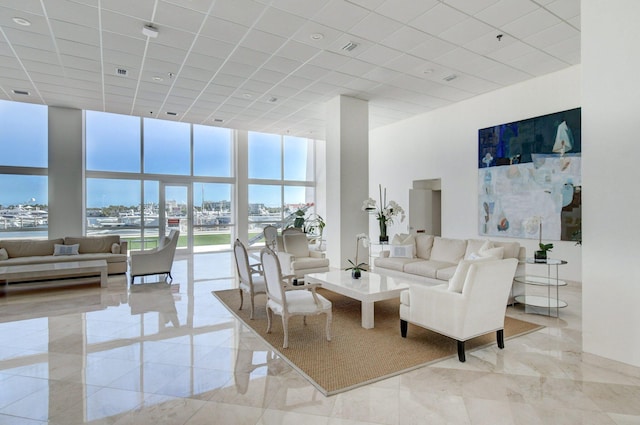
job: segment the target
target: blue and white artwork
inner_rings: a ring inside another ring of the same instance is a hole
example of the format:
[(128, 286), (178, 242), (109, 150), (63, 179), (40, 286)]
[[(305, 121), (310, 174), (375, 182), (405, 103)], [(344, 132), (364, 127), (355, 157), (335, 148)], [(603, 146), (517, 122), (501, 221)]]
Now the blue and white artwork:
[(478, 171), (478, 227), (480, 236), (497, 236), (540, 239), (544, 241), (563, 240), (581, 241), (581, 110), (579, 108), (479, 130)]

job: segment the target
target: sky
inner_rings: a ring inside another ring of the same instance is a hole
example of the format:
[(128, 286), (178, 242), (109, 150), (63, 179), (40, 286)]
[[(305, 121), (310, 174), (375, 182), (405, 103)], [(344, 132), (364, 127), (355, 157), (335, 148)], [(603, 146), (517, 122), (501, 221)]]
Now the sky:
[[(190, 174), (190, 148), (191, 126), (185, 123), (147, 118), (138, 117), (90, 111), (86, 111), (86, 156), (87, 170), (141, 173), (141, 150), (144, 149), (144, 172), (185, 176)], [(0, 100), (0, 166), (47, 167), (47, 106)], [(193, 125), (194, 151), (193, 175), (198, 176), (231, 177), (233, 173), (233, 157), (232, 132), (228, 129), (209, 126)], [(280, 135), (249, 132), (249, 178), (279, 179), (281, 174)], [(0, 205), (48, 204), (46, 176), (0, 175)], [(112, 205), (137, 205), (141, 196), (139, 181), (121, 180), (87, 179), (87, 206), (91, 208)], [(304, 180), (306, 174), (307, 140), (286, 136), (285, 140), (284, 171), (286, 179)], [(231, 186), (227, 184), (195, 183), (193, 196), (195, 205), (201, 205), (203, 192), (206, 201), (231, 200)], [(256, 190), (250, 190), (250, 202), (264, 203), (269, 206), (280, 205), (280, 190)], [(146, 182), (145, 187), (145, 202), (159, 202), (159, 182)], [(300, 202), (300, 188), (286, 188), (284, 202)], [(140, 146), (140, 132), (145, 134), (144, 147)], [(172, 196), (187, 196), (180, 191), (173, 191)], [(174, 199), (186, 203), (186, 199)]]

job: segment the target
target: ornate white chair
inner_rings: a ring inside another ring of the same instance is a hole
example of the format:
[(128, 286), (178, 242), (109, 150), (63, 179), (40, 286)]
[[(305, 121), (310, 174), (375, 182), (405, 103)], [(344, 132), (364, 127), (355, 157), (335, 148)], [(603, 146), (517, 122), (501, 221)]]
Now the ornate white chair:
[(236, 239), (234, 246), (234, 254), (239, 278), (240, 304), (239, 310), (243, 307), (245, 291), (249, 295), (251, 308), (250, 318), (252, 321), (254, 314), (254, 298), (256, 294), (266, 293), (266, 288), (260, 263), (250, 264), (245, 246), (239, 239)]
[(491, 332), (497, 332), (497, 343), (500, 349), (504, 348), (504, 321), (507, 301), (513, 281), (518, 260), (510, 257), (510, 259), (477, 261), (463, 260), (459, 263), (458, 268), (448, 284), (433, 286), (412, 284), (409, 289), (401, 292), (400, 301), (401, 336), (406, 338), (408, 322), (434, 331), (457, 340), (459, 362), (465, 362), (464, 342), (470, 339)]
[(263, 235), (265, 242), (265, 246), (266, 246), (275, 251), (277, 250), (277, 244), (278, 232), (277, 227), (271, 225), (267, 225), (263, 230)]
[(306, 234), (299, 232), (292, 232), (283, 234), (283, 245), (282, 250), (279, 250), (277, 254), (284, 274), (291, 275), (298, 279), (303, 279), (305, 274), (312, 273), (325, 272), (329, 271), (329, 261), (325, 256), (324, 252), (310, 250)]
[(138, 276), (165, 274), (172, 281), (171, 271), (180, 231), (176, 229), (172, 229), (167, 237), (163, 238), (159, 247), (150, 250), (138, 251), (131, 251), (129, 260), (130, 264), (130, 276), (131, 284), (134, 284), (134, 278)]
[(302, 315), (306, 325), (306, 316), (322, 314), (326, 314), (326, 335), (327, 341), (331, 340), (330, 330), (332, 318), (332, 305), (330, 301), (316, 293), (316, 285), (289, 286), (283, 279), (277, 254), (268, 248), (263, 248), (261, 252), (261, 260), (266, 283), (267, 301), (266, 309), (268, 322), (267, 333), (271, 332), (273, 314), (281, 315), (282, 319), (284, 336), (283, 348), (288, 348), (288, 323), (290, 317)]

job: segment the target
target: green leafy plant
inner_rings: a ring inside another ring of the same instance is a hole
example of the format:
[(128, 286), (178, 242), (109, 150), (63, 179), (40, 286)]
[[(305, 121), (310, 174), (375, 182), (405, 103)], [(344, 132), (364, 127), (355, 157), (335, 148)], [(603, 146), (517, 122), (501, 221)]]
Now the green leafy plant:
[(540, 251), (547, 252), (551, 251), (553, 249), (554, 245), (551, 243), (543, 244), (545, 243), (539, 243), (539, 247)]
[(348, 267), (344, 269), (346, 270), (359, 271), (363, 271), (363, 268), (367, 266), (368, 264), (363, 262), (356, 265), (352, 260), (348, 259), (348, 261), (351, 265), (351, 267)]

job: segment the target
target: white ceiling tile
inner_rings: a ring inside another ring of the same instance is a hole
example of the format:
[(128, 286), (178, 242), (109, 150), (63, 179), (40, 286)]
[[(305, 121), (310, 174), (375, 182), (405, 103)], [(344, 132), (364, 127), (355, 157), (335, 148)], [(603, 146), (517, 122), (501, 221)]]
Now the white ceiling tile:
[(142, 59), (145, 49), (146, 43), (144, 40), (127, 37), (119, 34), (107, 32), (103, 32), (102, 39), (102, 43), (103, 49), (107, 49), (126, 52), (134, 55)]
[[(154, 16), (153, 23), (158, 29), (160, 38), (163, 26), (170, 27), (190, 32), (197, 33), (201, 26), (202, 26), (206, 16), (205, 14), (173, 4), (159, 1)], [(140, 26), (140, 32), (142, 29)]]
[(150, 20), (153, 14), (154, 2), (146, 1), (137, 1), (133, 2), (129, 0), (109, 0), (101, 2), (102, 10), (110, 10), (121, 14), (125, 14), (143, 20)]
[(429, 34), (437, 35), (445, 31), (451, 27), (467, 19), (467, 15), (464, 14), (446, 5), (441, 3), (409, 22), (409, 25)]
[(229, 43), (202, 36), (197, 38), (197, 42), (193, 45), (191, 52), (193, 53), (197, 53), (202, 55), (211, 56), (219, 58), (227, 58), (233, 51), (236, 45)]
[(200, 34), (211, 38), (233, 44), (240, 42), (249, 29), (248, 27), (221, 19), (214, 16), (207, 16), (205, 23), (201, 30)]
[(50, 20), (53, 31), (53, 33), (57, 40), (63, 40), (78, 41), (88, 45), (100, 46), (100, 34), (97, 27), (91, 27), (54, 20)]
[(516, 41), (510, 44), (509, 44), (502, 48), (488, 54), (486, 55), (489, 57), (503, 63), (509, 63), (513, 60), (517, 58), (525, 55), (534, 51), (534, 48), (520, 41)]
[(213, 73), (219, 69), (223, 62), (223, 60), (219, 58), (202, 54), (191, 52), (184, 63), (186, 67), (187, 66), (204, 70), (208, 71)]
[(285, 74), (289, 74), (293, 72), (302, 65), (302, 63), (282, 57), (275, 56), (271, 58), (265, 63), (264, 68), (270, 70)]
[(539, 7), (532, 0), (502, 0), (485, 9), (475, 15), (476, 18), (496, 27), (501, 27), (508, 23), (525, 15), (535, 10)]
[(149, 44), (146, 53), (146, 58), (152, 58), (171, 62), (180, 64), (186, 59), (187, 51), (166, 46), (162, 46), (157, 44)]
[(255, 67), (259, 67), (263, 64), (269, 59), (270, 55), (259, 51), (242, 47), (238, 47), (229, 57), (229, 60), (239, 63)]
[(261, 16), (259, 20), (254, 26), (253, 28), (266, 32), (283, 37), (290, 38), (302, 26), (307, 22), (305, 19), (290, 13), (278, 9), (270, 8)]
[(367, 62), (362, 61), (358, 59), (352, 59), (347, 62), (338, 68), (340, 72), (354, 76), (358, 76), (358, 77), (362, 75), (371, 69), (371, 65)]
[(456, 49), (456, 45), (434, 37), (428, 36), (425, 41), (418, 46), (408, 51), (413, 55), (427, 60), (431, 60), (436, 57), (440, 56), (445, 53)]
[(211, 14), (216, 17), (250, 27), (254, 24), (263, 12), (266, 7), (262, 4), (251, 0), (217, 0)]
[(562, 19), (567, 20), (575, 17), (580, 15), (580, 0), (556, 0), (546, 5), (547, 9), (557, 15)]
[(101, 58), (101, 50), (97, 46), (80, 43), (74, 41), (62, 40), (57, 41), (58, 50), (63, 54), (67, 54), (86, 58), (90, 58), (99, 62)]
[(561, 60), (572, 64), (576, 64), (580, 63), (580, 36), (576, 36), (572, 38), (565, 39), (558, 43), (549, 46), (544, 49), (544, 51)]
[(502, 86), (506, 86), (518, 83), (530, 78), (532, 74), (527, 73), (501, 63), (496, 63), (493, 67), (478, 69), (476, 75), (489, 81), (491, 81)]
[(422, 59), (411, 55), (405, 54), (384, 63), (383, 62), (383, 66), (390, 69), (401, 72), (408, 72), (413, 69), (424, 64), (426, 62)]
[(313, 20), (329, 27), (343, 31), (348, 31), (356, 24), (366, 17), (370, 12), (363, 8), (346, 2), (343, 0), (331, 0), (326, 6), (315, 15), (314, 14)]
[(162, 36), (152, 40), (149, 40), (150, 44), (156, 44), (185, 50), (189, 50), (193, 45), (195, 38), (195, 34), (191, 32), (181, 30), (169, 27), (163, 27), (162, 32)]
[(481, 55), (486, 55), (492, 52), (494, 52), (516, 42), (516, 39), (508, 34), (500, 33), (502, 36), (498, 39), (497, 34), (493, 32), (477, 38), (467, 43), (463, 44), (463, 47)]
[(242, 46), (251, 49), (259, 51), (266, 54), (272, 54), (281, 48), (283, 44), (287, 41), (285, 38), (268, 33), (263, 31), (252, 29), (246, 35), (240, 44)]
[(566, 21), (580, 31), (581, 28), (581, 21), (580, 16), (577, 16)]
[(380, 83), (387, 82), (393, 79), (398, 77), (401, 73), (397, 71), (382, 67), (376, 67), (363, 75), (363, 77), (373, 81), (376, 81)]
[(378, 42), (401, 28), (402, 24), (389, 18), (380, 15), (375, 13), (371, 13), (366, 16), (349, 30), (349, 33), (366, 39), (374, 42)]
[(434, 59), (437, 64), (443, 65), (459, 71), (472, 72), (476, 67), (487, 66), (493, 66), (494, 61), (483, 56), (462, 48), (458, 48)]
[(142, 33), (143, 26), (146, 22), (134, 17), (124, 15), (111, 11), (103, 10), (101, 14), (101, 27), (103, 32), (116, 34), (120, 36), (124, 36), (141, 40), (146, 41), (146, 37)]
[[(411, 0), (386, 0), (385, 2), (375, 9), (379, 13), (405, 24), (413, 20), (416, 16), (420, 16), (435, 6), (439, 3), (437, 0), (423, 0), (419, 1)], [(366, 3), (370, 3), (367, 0)]]
[(479, 12), (491, 6), (500, 0), (443, 0), (443, 2), (452, 7), (460, 11), (470, 15), (474, 15)]
[(315, 65), (329, 69), (336, 69), (351, 59), (349, 57), (326, 51), (321, 53), (317, 56), (312, 59), (309, 63)]
[(531, 74), (534, 75), (542, 75), (559, 70), (566, 67), (568, 64), (540, 51), (535, 51), (511, 61), (511, 65), (516, 68)]
[(93, 26), (97, 27), (99, 12), (97, 7), (79, 3), (68, 0), (47, 0), (44, 4), (47, 16), (51, 19), (89, 26)]
[(523, 41), (538, 48), (544, 48), (551, 45), (556, 44), (558, 40), (574, 38), (580, 34), (578, 31), (571, 26), (563, 22), (562, 22), (523, 39)]
[(545, 9), (536, 9), (536, 10), (512, 21), (502, 26), (502, 29), (513, 36), (521, 39), (544, 30), (561, 22), (560, 19)]
[(370, 11), (374, 11), (374, 10), (382, 5), (386, 0), (344, 0), (346, 1), (353, 4), (361, 7)]
[(362, 54), (357, 57), (360, 60), (373, 64), (380, 65), (390, 61), (404, 54), (401, 51), (392, 49), (381, 45), (373, 45)]
[[(222, 67), (221, 72), (234, 75), (241, 77), (249, 77), (255, 73), (257, 69), (257, 67), (245, 64), (243, 64), (231, 61), (226, 61)], [(213, 70), (208, 72), (209, 75), (211, 75), (217, 70)]]
[(439, 37), (454, 44), (463, 45), (472, 41), (477, 38), (488, 34), (492, 34), (496, 35), (500, 33), (492, 27), (484, 23), (473, 18), (468, 18), (453, 26), (439, 34)]
[(315, 0), (311, 1), (289, 0), (274, 0), (270, 2), (274, 7), (305, 18), (310, 18), (316, 15), (316, 13), (324, 7), (329, 0)]
[(423, 32), (407, 26), (403, 26), (398, 30), (380, 41), (380, 44), (405, 52), (415, 48), (427, 40), (432, 37)]
[(5, 28), (4, 32), (9, 42), (15, 46), (24, 46), (36, 49), (49, 50), (54, 50), (54, 45), (49, 34), (40, 34), (33, 32), (17, 30), (10, 28)]
[(301, 62), (306, 62), (321, 52), (321, 50), (315, 47), (295, 41), (290, 40), (282, 45), (281, 50), (276, 54), (283, 57)]

